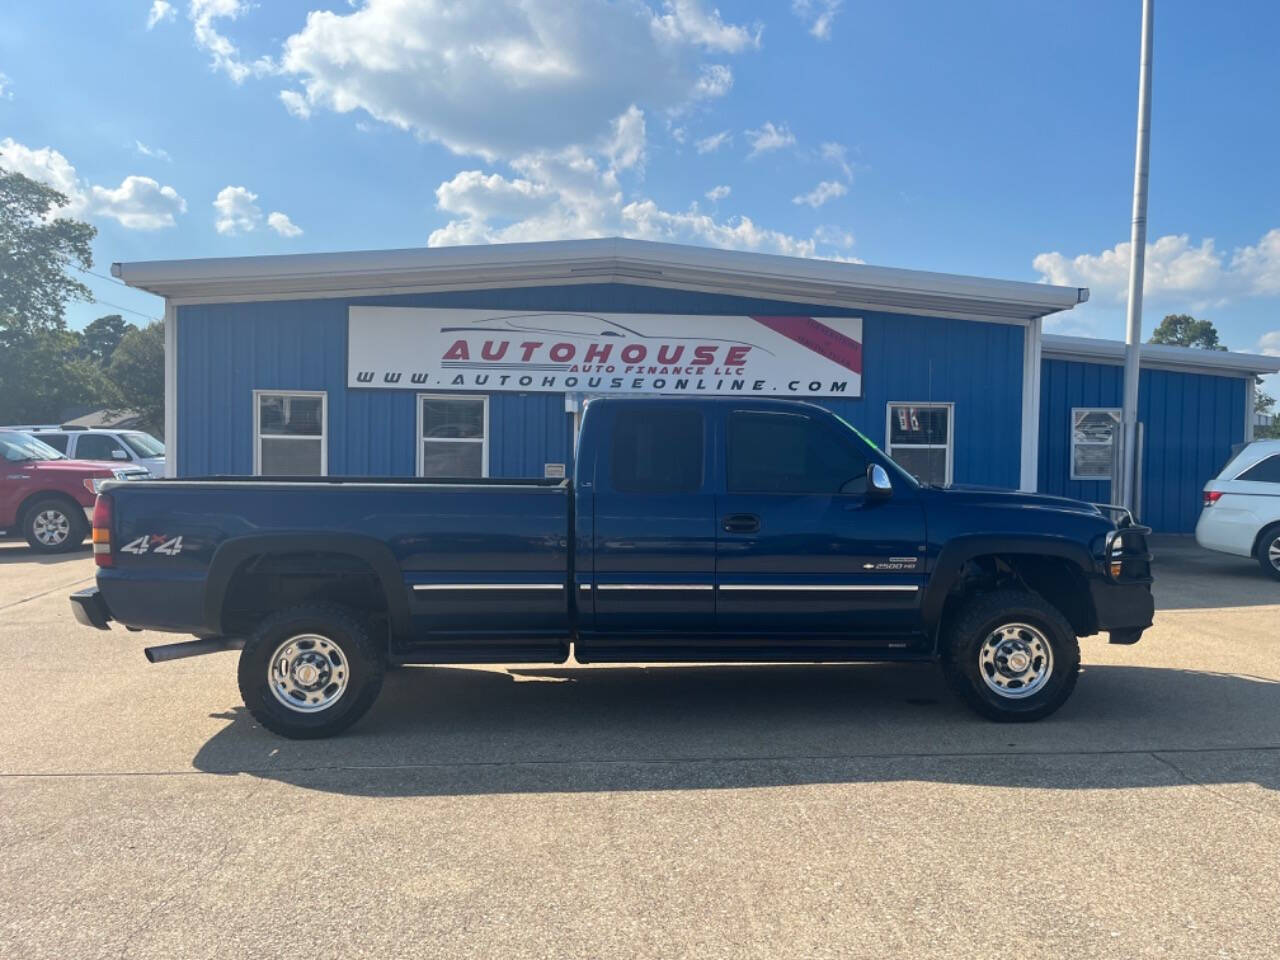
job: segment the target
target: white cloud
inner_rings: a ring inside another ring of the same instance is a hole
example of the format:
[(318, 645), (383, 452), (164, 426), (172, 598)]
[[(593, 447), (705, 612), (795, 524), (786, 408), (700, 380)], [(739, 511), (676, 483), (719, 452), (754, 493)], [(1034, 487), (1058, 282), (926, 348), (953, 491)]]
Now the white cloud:
[(717, 202), (729, 196), (732, 188), (728, 185), (718, 185), (706, 192), (705, 197), (712, 202)]
[(158, 24), (164, 21), (174, 19), (175, 13), (172, 3), (165, 0), (153, 0), (146, 22), (146, 29), (151, 30)]
[(843, 3), (843, 0), (792, 0), (792, 10), (808, 27), (810, 34), (821, 40), (829, 39), (833, 22)]
[(301, 93), (294, 90), (287, 89), (279, 91), (279, 98), (289, 113), (301, 119), (308, 119), (311, 115), (311, 108), (305, 96)]
[(162, 186), (152, 178), (134, 175), (126, 177), (115, 189), (94, 185), (89, 188), (89, 213), (94, 216), (113, 218), (127, 229), (152, 230), (176, 226), (176, 215), (185, 213), (187, 209), (186, 201), (170, 186)]
[(171, 156), (167, 151), (161, 148), (151, 147), (138, 140), (135, 140), (135, 149), (140, 155), (151, 158), (171, 162)]
[(645, 157), (646, 129), (643, 111), (632, 105), (625, 112), (615, 119), (612, 125), (612, 134), (605, 151), (614, 169), (619, 170), (642, 166)]
[(723, 96), (732, 88), (733, 80), (732, 71), (727, 66), (720, 64), (703, 66), (698, 79), (694, 86), (694, 96), (707, 99)]
[(254, 231), (262, 220), (262, 211), (257, 205), (258, 195), (242, 186), (229, 186), (220, 191), (213, 202), (216, 214), (215, 227), (218, 233), (228, 235)]
[(451, 179), (440, 184), (436, 191), (438, 209), (474, 220), (503, 219), (521, 219), (537, 216), (547, 211), (555, 201), (556, 193), (546, 184), (536, 184), (527, 179), (519, 178), (509, 180), (495, 173), (487, 175), (478, 170), (461, 171)]
[(724, 23), (718, 10), (705, 11), (698, 0), (665, 0), (664, 7), (667, 12), (656, 19), (655, 31), (673, 40), (693, 43), (712, 51), (731, 53), (738, 53), (750, 48), (759, 48), (763, 29), (759, 24), (748, 27)]
[(732, 136), (729, 131), (724, 130), (696, 141), (695, 147), (697, 154), (704, 154), (714, 152), (731, 140)]
[[(1190, 305), (1219, 303), (1236, 297), (1280, 294), (1280, 227), (1264, 235), (1257, 244), (1237, 248), (1228, 260), (1216, 247), (1213, 238), (1206, 238), (1194, 245), (1188, 235), (1166, 235), (1147, 245), (1144, 296), (1154, 300), (1177, 299)], [(1058, 252), (1042, 253), (1034, 258), (1033, 267), (1045, 282), (1089, 287), (1095, 299), (1122, 302), (1126, 299), (1131, 252), (1131, 243), (1123, 242), (1097, 254), (1082, 254), (1069, 258)]]
[(844, 145), (834, 142), (824, 142), (819, 149), (822, 158), (836, 165), (841, 171), (847, 181), (851, 181), (853, 177), (853, 169), (847, 157), (847, 149)]
[[(350, 12), (312, 11), (303, 27), (285, 41), (279, 71), (297, 79), (302, 91), (284, 102), (296, 114), (303, 96), (309, 109), (327, 108), (343, 114), (361, 110), (381, 121), (440, 142), (456, 153), (496, 159), (599, 142), (610, 123), (632, 105), (649, 110), (674, 110), (698, 98), (724, 94), (733, 82), (729, 67), (703, 61), (708, 54), (736, 54), (759, 46), (759, 30), (728, 23), (698, 0), (671, 0), (659, 12), (639, 0), (491, 0), (485, 3), (406, 2), (402, 0), (368, 0)], [(243, 0), (195, 0), (232, 18), (244, 10)], [(238, 62), (235, 52), (207, 42), (218, 63)], [(233, 77), (247, 73), (223, 66)]]
[(1240, 279), (1248, 293), (1256, 295), (1271, 295), (1280, 294), (1280, 228), (1273, 228), (1261, 238), (1257, 245), (1242, 247), (1234, 252), (1229, 271)]
[(824, 205), (827, 201), (847, 194), (847, 187), (839, 181), (822, 181), (812, 190), (806, 194), (799, 195), (793, 198), (793, 203), (800, 205), (808, 205), (816, 209)]
[(66, 205), (53, 213), (60, 216), (114, 219), (127, 229), (152, 230), (175, 226), (177, 216), (187, 211), (186, 201), (171, 187), (162, 185), (152, 178), (134, 175), (127, 176), (115, 188), (89, 183), (80, 178), (71, 162), (58, 151), (49, 147), (33, 149), (6, 137), (0, 144), (0, 165), (49, 185), (67, 197)]
[(211, 55), (211, 67), (216, 71), (224, 72), (237, 84), (243, 83), (248, 77), (266, 75), (276, 71), (276, 64), (268, 57), (262, 57), (250, 62), (242, 59), (238, 48), (215, 26), (218, 20), (235, 20), (250, 10), (249, 0), (189, 0), (188, 17), (192, 24), (196, 44)]
[(272, 211), (264, 218), (262, 210), (258, 204), (259, 196), (244, 186), (228, 186), (219, 191), (212, 204), (215, 211), (215, 229), (220, 234), (231, 236), (252, 232), (260, 228), (264, 223), (278, 234), (288, 239), (302, 235), (303, 230), (294, 224), (284, 212)]
[(749, 156), (753, 157), (761, 153), (792, 145), (797, 141), (786, 125), (776, 126), (771, 122), (766, 122), (758, 129), (744, 131), (751, 145)]
[[(633, 150), (619, 152), (606, 142), (593, 152), (579, 147), (525, 154), (510, 161), (516, 176), (468, 169), (441, 183), (436, 192), (438, 208), (453, 218), (430, 234), (428, 246), (546, 240), (615, 235), (811, 257), (821, 255), (834, 259), (847, 259), (827, 247), (847, 245), (840, 236), (834, 245), (825, 238), (795, 236), (760, 226), (746, 216), (720, 220), (700, 210), (696, 203), (683, 210), (665, 210), (648, 198), (629, 199), (621, 177), (635, 172), (622, 164)], [(716, 188), (707, 195), (714, 201), (728, 195), (728, 186)]]
[[(852, 233), (837, 227), (825, 224), (814, 231), (814, 237), (818, 242), (832, 246), (846, 249), (852, 247), (855, 239)], [(854, 262), (864, 262), (859, 259)]]
[(9, 100), (13, 100), (13, 93), (11, 87), (11, 79), (5, 74), (0, 71), (0, 99)]
[(1275, 356), (1280, 357), (1280, 330), (1266, 332), (1260, 337), (1255, 348), (1258, 352), (1268, 356)]
[(273, 210), (267, 217), (267, 225), (282, 237), (293, 238), (299, 236), (303, 233), (302, 229), (296, 226), (285, 213)]

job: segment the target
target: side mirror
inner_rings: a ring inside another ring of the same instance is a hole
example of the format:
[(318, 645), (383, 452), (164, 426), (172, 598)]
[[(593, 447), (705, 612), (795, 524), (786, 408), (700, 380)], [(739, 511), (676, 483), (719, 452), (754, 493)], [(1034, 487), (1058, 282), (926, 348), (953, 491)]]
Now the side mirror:
[(867, 488), (866, 495), (868, 499), (884, 500), (892, 496), (893, 489), (888, 472), (879, 464), (873, 463), (868, 466), (867, 475)]
[(111, 451), (111, 458), (114, 460), (128, 460), (129, 458), (128, 453), (121, 449), (117, 448)]

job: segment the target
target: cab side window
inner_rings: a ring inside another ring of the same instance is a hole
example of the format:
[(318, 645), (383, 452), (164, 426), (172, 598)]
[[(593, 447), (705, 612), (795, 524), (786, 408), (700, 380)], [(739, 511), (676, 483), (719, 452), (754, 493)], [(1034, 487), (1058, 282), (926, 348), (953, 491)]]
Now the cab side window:
[(865, 494), (868, 459), (851, 441), (826, 425), (802, 413), (741, 411), (729, 415), (727, 437), (727, 488), (730, 493)]
[(123, 446), (114, 436), (107, 434), (91, 434), (87, 433), (77, 437), (76, 450), (76, 459), (95, 460), (126, 460), (131, 459)]

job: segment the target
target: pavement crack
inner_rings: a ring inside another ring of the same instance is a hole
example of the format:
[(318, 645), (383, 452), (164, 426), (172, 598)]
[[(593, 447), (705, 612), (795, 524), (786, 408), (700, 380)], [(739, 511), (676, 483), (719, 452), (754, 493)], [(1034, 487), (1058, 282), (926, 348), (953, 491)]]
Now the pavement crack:
[[(1102, 750), (978, 751), (931, 752), (876, 752), (841, 754), (800, 754), (790, 755), (605, 758), (490, 760), (451, 760), (380, 764), (335, 763), (331, 764), (248, 766), (224, 769), (205, 769), (118, 771), (0, 772), (0, 780), (37, 779), (100, 779), (150, 777), (265, 775), (336, 772), (390, 772), (460, 768), (547, 767), (651, 765), (674, 765), (708, 763), (737, 764), (791, 762), (934, 760), (974, 759), (989, 760), (1015, 760), (1031, 758), (1118, 757), (1154, 756), (1172, 767), (1166, 757), (1170, 755), (1208, 755), (1226, 753), (1280, 753), (1280, 744), (1265, 745), (1229, 745), (1193, 748), (1145, 748)], [(1182, 778), (1196, 783), (1175, 767)]]
[(56, 585), (42, 592), (0, 605), (0, 610), (6, 610), (49, 595), (49, 594), (93, 580), (94, 578), (92, 575)]
[(1150, 756), (1166, 766), (1190, 785), (1201, 788), (1217, 799), (1227, 803), (1247, 812), (1274, 820), (1280, 820), (1275, 813), (1269, 810), (1253, 806), (1219, 790), (1213, 785), (1192, 776), (1162, 753), (1153, 751)]

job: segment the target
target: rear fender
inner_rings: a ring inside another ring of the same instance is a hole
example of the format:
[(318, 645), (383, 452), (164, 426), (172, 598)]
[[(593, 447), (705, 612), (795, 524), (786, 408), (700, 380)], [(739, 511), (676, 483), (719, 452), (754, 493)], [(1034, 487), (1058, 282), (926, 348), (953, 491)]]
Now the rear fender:
[(385, 597), (393, 637), (406, 637), (411, 633), (409, 608), (400, 567), (388, 546), (379, 540), (356, 534), (326, 534), (292, 534), (252, 536), (229, 539), (221, 544), (214, 553), (206, 580), (203, 610), (204, 623), (211, 634), (222, 635), (226, 632), (222, 620), (226, 595), (236, 570), (251, 557), (312, 552), (349, 555), (367, 563), (377, 577)]

